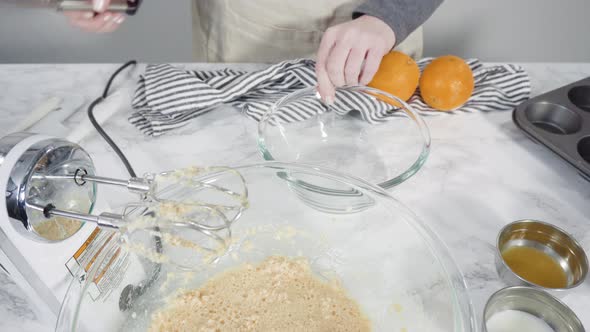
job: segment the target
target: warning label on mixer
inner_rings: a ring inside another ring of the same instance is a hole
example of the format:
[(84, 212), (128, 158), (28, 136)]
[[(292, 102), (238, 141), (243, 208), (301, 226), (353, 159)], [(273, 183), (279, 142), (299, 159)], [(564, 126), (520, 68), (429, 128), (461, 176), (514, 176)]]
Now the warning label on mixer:
[(92, 299), (96, 301), (105, 296), (113, 289), (118, 286), (125, 271), (129, 264), (128, 253), (120, 248), (114, 239), (114, 233), (96, 228), (87, 239), (66, 263), (66, 266), (72, 276), (77, 276), (80, 282), (85, 282), (87, 275), (91, 270), (96, 271), (88, 291)]

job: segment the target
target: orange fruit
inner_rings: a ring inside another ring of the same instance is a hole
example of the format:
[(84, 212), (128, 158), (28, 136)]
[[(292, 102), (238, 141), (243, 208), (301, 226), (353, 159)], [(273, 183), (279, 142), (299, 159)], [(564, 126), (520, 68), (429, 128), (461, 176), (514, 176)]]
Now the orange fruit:
[(466, 103), (473, 93), (474, 87), (474, 79), (472, 71), (469, 66), (463, 59), (451, 55), (447, 55), (435, 59), (424, 68), (419, 85), (420, 89), (420, 93), (424, 102), (433, 108), (442, 111), (447, 111), (455, 109)]
[[(392, 51), (384, 56), (377, 72), (368, 86), (387, 92), (395, 96), (404, 101), (408, 101), (414, 93), (418, 86), (420, 75), (420, 70), (416, 62), (410, 56), (398, 51)], [(380, 97), (379, 98), (396, 106), (401, 106), (393, 100), (384, 100), (390, 98)]]

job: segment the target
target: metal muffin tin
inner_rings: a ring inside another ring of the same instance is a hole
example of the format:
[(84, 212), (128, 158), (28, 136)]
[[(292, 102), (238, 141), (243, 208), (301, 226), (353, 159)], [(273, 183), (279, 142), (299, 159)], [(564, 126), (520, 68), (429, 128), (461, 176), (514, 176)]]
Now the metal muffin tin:
[(518, 106), (513, 113), (513, 119), (516, 125), (536, 141), (546, 146), (578, 170), (581, 174), (590, 180), (590, 77), (533, 98)]

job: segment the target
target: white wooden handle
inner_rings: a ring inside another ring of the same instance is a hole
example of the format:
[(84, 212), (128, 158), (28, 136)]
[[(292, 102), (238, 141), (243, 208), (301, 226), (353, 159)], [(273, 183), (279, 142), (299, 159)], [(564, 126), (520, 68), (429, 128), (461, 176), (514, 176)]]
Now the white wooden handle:
[(55, 110), (58, 109), (62, 102), (62, 99), (58, 97), (51, 97), (34, 109), (32, 113), (31, 113), (13, 129), (13, 132), (20, 132), (25, 131), (44, 118), (46, 115)]

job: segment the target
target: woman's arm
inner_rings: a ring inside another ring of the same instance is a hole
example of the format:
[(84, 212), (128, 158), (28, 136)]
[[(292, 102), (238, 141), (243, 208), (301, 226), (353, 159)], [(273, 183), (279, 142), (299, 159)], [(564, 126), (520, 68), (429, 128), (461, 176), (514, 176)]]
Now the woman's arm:
[(441, 4), (444, 0), (368, 0), (357, 8), (353, 14), (353, 18), (357, 18), (363, 15), (369, 15), (378, 18), (390, 26), (396, 35), (396, 43), (398, 44), (404, 41), (407, 37), (427, 20)]

